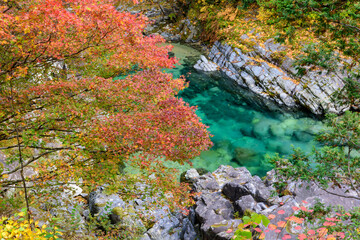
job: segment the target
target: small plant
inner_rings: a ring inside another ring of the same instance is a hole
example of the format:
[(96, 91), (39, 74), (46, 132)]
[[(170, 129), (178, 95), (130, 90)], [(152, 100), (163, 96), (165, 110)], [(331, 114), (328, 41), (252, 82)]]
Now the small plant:
[(257, 237), (261, 239), (262, 239), (266, 236), (265, 235), (259, 227), (260, 223), (261, 224), (266, 227), (269, 225), (270, 221), (265, 215), (259, 214), (252, 212), (250, 216), (247, 215), (242, 218), (243, 222), (243, 223), (239, 224), (237, 229), (234, 235), (233, 239), (240, 240), (251, 239), (256, 236)]
[(296, 214), (297, 217), (304, 218), (308, 219), (310, 221), (314, 221), (329, 214), (331, 211), (332, 210), (331, 207), (327, 206), (324, 205), (324, 204), (317, 200), (315, 204), (310, 208), (309, 209), (313, 211), (304, 211), (300, 209), (299, 213)]
[[(21, 195), (18, 191), (13, 194), (9, 194), (9, 196), (0, 196), (0, 216), (10, 216), (14, 214), (15, 209), (20, 209), (23, 205), (24, 207), (24, 200), (22, 195)], [(1, 168), (0, 170), (1, 172)]]

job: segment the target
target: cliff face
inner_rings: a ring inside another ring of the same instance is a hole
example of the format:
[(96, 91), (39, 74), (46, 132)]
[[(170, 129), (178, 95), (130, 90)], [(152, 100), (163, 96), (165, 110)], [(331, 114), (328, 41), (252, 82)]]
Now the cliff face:
[[(281, 44), (274, 43), (270, 40), (261, 46), (258, 44), (254, 44), (253, 51), (246, 53), (227, 44), (223, 44), (216, 42), (213, 46), (208, 56), (209, 61), (203, 56), (194, 67), (198, 70), (210, 72), (219, 71), (225, 76), (235, 81), (241, 86), (263, 97), (274, 101), (280, 105), (292, 108), (305, 108), (315, 114), (319, 115), (330, 112), (339, 114), (349, 109), (350, 105), (344, 102), (340, 103), (334, 98), (333, 94), (344, 87), (343, 77), (341, 73), (329, 73), (319, 70), (309, 70), (304, 76), (299, 79), (295, 78), (296, 70), (292, 65), (294, 60), (286, 57), (279, 59), (279, 52), (287, 50)], [(248, 38), (245, 34), (242, 38)]]

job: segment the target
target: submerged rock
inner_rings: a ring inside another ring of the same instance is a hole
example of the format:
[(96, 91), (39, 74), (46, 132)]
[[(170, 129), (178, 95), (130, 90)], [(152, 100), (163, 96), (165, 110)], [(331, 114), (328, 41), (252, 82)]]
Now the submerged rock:
[(257, 154), (256, 152), (250, 149), (238, 147), (237, 146), (234, 150), (233, 159), (237, 164), (242, 165), (246, 165), (246, 162), (255, 157)]

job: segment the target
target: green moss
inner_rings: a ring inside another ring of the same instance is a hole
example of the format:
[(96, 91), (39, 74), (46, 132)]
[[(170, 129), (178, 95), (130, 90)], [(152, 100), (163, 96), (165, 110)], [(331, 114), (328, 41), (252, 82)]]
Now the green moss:
[(96, 203), (95, 206), (100, 207), (105, 207), (106, 205), (106, 203)]
[(118, 216), (123, 216), (124, 214), (124, 209), (120, 207), (116, 207), (112, 209), (112, 213)]

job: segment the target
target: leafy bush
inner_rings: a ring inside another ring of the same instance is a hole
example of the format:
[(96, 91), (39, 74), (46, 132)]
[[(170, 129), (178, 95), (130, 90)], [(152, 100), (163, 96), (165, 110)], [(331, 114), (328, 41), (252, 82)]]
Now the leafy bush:
[(22, 211), (9, 218), (3, 216), (0, 220), (0, 235), (1, 239), (34, 239), (38, 240), (47, 239), (61, 239), (62, 234), (60, 230), (56, 228), (47, 227), (46, 225), (39, 226), (39, 222), (35, 222), (26, 220), (25, 221), (26, 209), (22, 209)]

